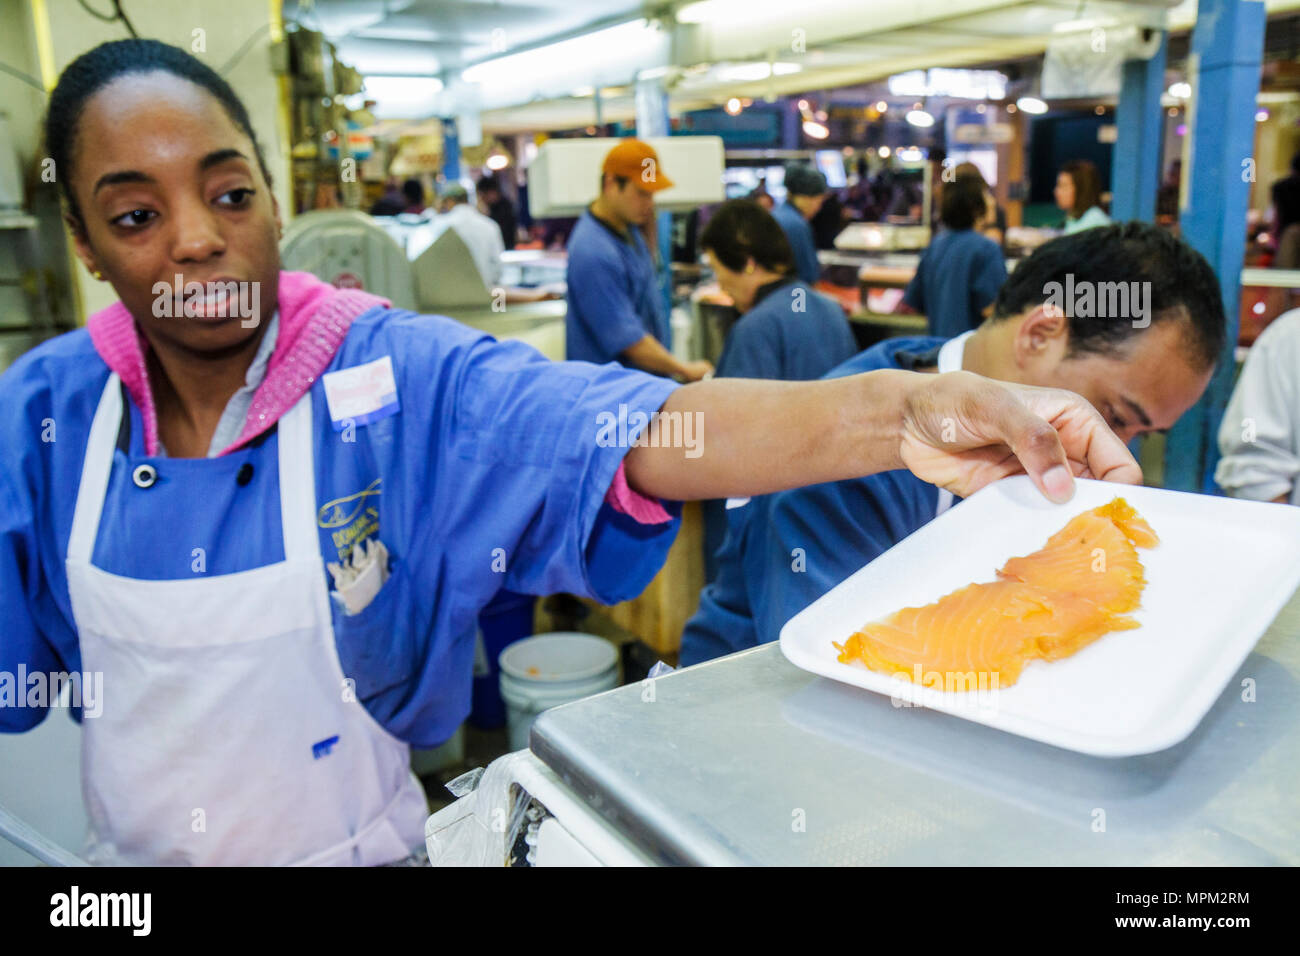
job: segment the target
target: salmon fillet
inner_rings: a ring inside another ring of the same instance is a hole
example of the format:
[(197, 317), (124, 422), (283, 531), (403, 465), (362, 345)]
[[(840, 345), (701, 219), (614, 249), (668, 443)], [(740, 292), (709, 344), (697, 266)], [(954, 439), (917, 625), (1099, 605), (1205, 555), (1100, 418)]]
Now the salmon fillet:
[(1159, 539), (1146, 521), (1121, 497), (1077, 516), (1035, 553), (1008, 560), (992, 582), (970, 584), (926, 606), (905, 608), (852, 634), (843, 644), (835, 643), (840, 660), (950, 691), (1014, 685), (1028, 661), (1063, 659), (1111, 631), (1131, 629), (1140, 626), (1128, 614), (1138, 608), (1146, 581), (1136, 548), (1154, 548)]

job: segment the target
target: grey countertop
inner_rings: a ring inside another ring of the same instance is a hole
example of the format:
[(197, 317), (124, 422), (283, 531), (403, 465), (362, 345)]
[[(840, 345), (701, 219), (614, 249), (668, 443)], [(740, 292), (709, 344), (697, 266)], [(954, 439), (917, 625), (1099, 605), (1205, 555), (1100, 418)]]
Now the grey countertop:
[(801, 671), (787, 661), (775, 643), (547, 711), (534, 724), (530, 748), (584, 800), (654, 858), (669, 864), (1018, 864), (1120, 865), (1300, 864), (1300, 594), (1298, 590), (1192, 735), (1168, 751), (1132, 758), (1102, 759), (1062, 750), (940, 713), (893, 706), (888, 698)]

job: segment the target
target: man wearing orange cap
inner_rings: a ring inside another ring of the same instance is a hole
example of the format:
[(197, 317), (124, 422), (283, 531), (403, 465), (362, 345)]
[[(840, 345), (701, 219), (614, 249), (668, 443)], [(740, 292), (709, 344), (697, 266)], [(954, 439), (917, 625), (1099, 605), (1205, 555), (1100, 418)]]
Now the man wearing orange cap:
[(637, 139), (624, 139), (608, 152), (601, 167), (600, 194), (579, 219), (568, 241), (566, 341), (567, 358), (603, 364), (612, 361), (685, 381), (697, 381), (713, 370), (708, 361), (681, 362), (669, 352), (669, 322), (653, 259), (642, 232), (654, 217), (654, 193), (673, 185), (662, 173), (655, 150)]

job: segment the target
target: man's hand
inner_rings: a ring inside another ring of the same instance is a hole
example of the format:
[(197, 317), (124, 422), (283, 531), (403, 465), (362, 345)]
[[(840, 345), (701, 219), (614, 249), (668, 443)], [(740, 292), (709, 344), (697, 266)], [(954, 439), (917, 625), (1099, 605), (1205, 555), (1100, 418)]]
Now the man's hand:
[(1141, 467), (1092, 406), (1079, 396), (1068, 391), (998, 382), (965, 372), (954, 372), (915, 382), (904, 402), (900, 456), (905, 466), (917, 476), (963, 497), (998, 479), (1024, 472), (1051, 501), (1064, 502), (1073, 495), (1073, 476), (1136, 484), (1142, 481)]
[(683, 363), (678, 374), (683, 381), (688, 382), (699, 381), (711, 376), (714, 371), (714, 366), (705, 359)]

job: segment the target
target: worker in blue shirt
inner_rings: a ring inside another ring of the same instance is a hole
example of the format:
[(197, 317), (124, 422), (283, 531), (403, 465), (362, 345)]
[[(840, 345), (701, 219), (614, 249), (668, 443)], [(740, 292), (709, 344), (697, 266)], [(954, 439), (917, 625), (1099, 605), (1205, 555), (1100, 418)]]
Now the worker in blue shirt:
[[(410, 748), (444, 742), (469, 712), (476, 618), (497, 592), (574, 593), (608, 603), (633, 598), (659, 569), (678, 526), (679, 501), (755, 494), (906, 466), (963, 494), (1022, 467), (1049, 498), (1065, 501), (1083, 468), (1127, 482), (1141, 478), (1134, 458), (1083, 399), (970, 377), (883, 373), (797, 384), (728, 379), (684, 385), (614, 365), (549, 361), (533, 349), (279, 268), (277, 208), (246, 109), (225, 81), (199, 58), (153, 39), (106, 42), (72, 61), (51, 93), (45, 129), (78, 259), (120, 297), (75, 330), (28, 351), (0, 379), (0, 732), (28, 731), (59, 704), (44, 691), (73, 672), (103, 697), (71, 700), (82, 729), (82, 777), (91, 832), (83, 854), (93, 862), (171, 864), (387, 864), (423, 845), (427, 801), (409, 766)], [(687, 418), (708, 424), (691, 445), (661, 439)]]
[(931, 335), (948, 338), (977, 327), (989, 312), (1007, 275), (1004, 259), (997, 243), (981, 234), (980, 229), (995, 213), (991, 198), (981, 179), (962, 176), (943, 187), (940, 219), (943, 225), (922, 254), (915, 274), (905, 290), (903, 303), (912, 310), (926, 315)]
[(566, 358), (603, 364), (611, 361), (683, 381), (699, 381), (713, 370), (707, 361), (682, 362), (672, 355), (669, 320), (652, 254), (641, 231), (654, 221), (654, 194), (673, 185), (661, 169), (655, 150), (637, 139), (624, 139), (610, 150), (601, 167), (600, 194), (579, 219), (567, 243), (567, 271)]
[[(741, 315), (728, 331), (716, 373), (718, 377), (800, 380), (818, 379), (858, 350), (841, 305), (814, 291), (794, 274), (793, 253), (783, 232), (772, 215), (754, 200), (736, 199), (723, 204), (715, 212), (701, 236), (700, 245), (722, 291), (730, 297)], [(724, 501), (705, 501), (705, 578), (711, 580), (715, 569), (714, 554), (725, 534)]]
[(774, 208), (772, 213), (786, 235), (794, 254), (796, 273), (801, 280), (811, 286), (820, 278), (820, 265), (818, 260), (815, 239), (809, 222), (819, 211), (826, 197), (827, 185), (825, 177), (808, 164), (791, 164), (785, 169), (784, 184), (787, 195), (786, 200)]
[[(1196, 401), (1208, 383), (1227, 331), (1216, 279), (1207, 262), (1189, 246), (1154, 225), (1135, 222), (1077, 233), (1045, 244), (1017, 268), (999, 294), (995, 314), (976, 330), (948, 340), (934, 337), (890, 339), (864, 351), (832, 371), (828, 378), (882, 369), (934, 372), (971, 371), (1004, 381), (1071, 389), (1088, 398), (1126, 442), (1142, 432), (1167, 429)], [(936, 517), (954, 502), (953, 494), (902, 470), (728, 502), (726, 539), (719, 553), (717, 576), (701, 595), (700, 608), (684, 630), (679, 662), (688, 665), (778, 639), (782, 626), (793, 616), (888, 549)], [(1150, 282), (1148, 299), (1129, 315), (1102, 315), (1055, 300), (1071, 273), (1079, 291), (1092, 283)]]

